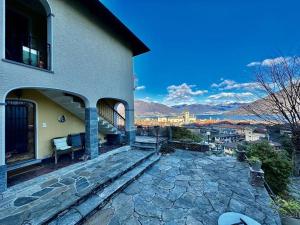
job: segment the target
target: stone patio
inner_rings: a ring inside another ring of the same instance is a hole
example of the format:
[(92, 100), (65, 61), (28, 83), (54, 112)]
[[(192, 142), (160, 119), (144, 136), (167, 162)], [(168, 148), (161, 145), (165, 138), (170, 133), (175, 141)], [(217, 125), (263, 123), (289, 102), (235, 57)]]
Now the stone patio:
[[(96, 191), (101, 191), (124, 174), (141, 164), (145, 160), (153, 156), (154, 152), (149, 152), (134, 150), (130, 150), (130, 146), (126, 146), (104, 154), (92, 160), (75, 164), (19, 184), (12, 187), (0, 195), (0, 224), (6, 225), (33, 224), (40, 224), (45, 223), (51, 220), (59, 214), (67, 209), (77, 206)], [(128, 182), (126, 179), (124, 182)]]
[(140, 178), (111, 200), (104, 207), (89, 218), (84, 225), (118, 225), (151, 225), (149, 224), (157, 225), (161, 224), (170, 225), (216, 225), (219, 216), (223, 213), (229, 211), (233, 211), (242, 213), (254, 218), (263, 225), (279, 225), (281, 224), (277, 213), (270, 208), (271, 200), (267, 192), (264, 188), (254, 187), (250, 185), (248, 180), (249, 172), (248, 164), (237, 162), (234, 158), (228, 157), (224, 157), (210, 156), (204, 153), (200, 153), (178, 150), (173, 154), (162, 157), (159, 162), (146, 172)]
[(289, 190), (289, 194), (298, 201), (300, 202), (300, 177), (293, 177), (290, 179)]
[(147, 136), (136, 136), (136, 140), (135, 141), (139, 143), (150, 144), (156, 144), (157, 142), (159, 143), (168, 139), (165, 138), (163, 137), (157, 137), (159, 138)]

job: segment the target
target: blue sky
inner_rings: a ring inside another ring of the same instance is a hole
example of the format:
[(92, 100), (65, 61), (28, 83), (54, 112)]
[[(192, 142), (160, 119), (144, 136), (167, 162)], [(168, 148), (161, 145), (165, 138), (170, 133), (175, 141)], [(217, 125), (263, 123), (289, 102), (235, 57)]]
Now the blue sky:
[(248, 102), (255, 99), (253, 92), (257, 86), (255, 82), (254, 73), (256, 66), (267, 66), (282, 61), (281, 55), (285, 57), (299, 55), (300, 49), (300, 19), (299, 15), (300, 5), (299, 0), (178, 0), (101, 0), (105, 5), (120, 19), (141, 39), (150, 47), (151, 51), (134, 59), (134, 72), (138, 79), (137, 88), (135, 95), (136, 99), (161, 102), (169, 105), (182, 104), (203, 103), (214, 104), (236, 102)]

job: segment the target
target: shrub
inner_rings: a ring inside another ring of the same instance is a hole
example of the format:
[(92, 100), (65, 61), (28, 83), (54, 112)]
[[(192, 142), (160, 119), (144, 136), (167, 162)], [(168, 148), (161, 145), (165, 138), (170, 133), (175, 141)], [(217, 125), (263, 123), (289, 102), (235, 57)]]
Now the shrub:
[(280, 194), (286, 191), (289, 180), (292, 170), (292, 166), (291, 162), (287, 156), (284, 152), (278, 152), (273, 149), (267, 142), (262, 142), (258, 143), (248, 145), (247, 157), (256, 157), (260, 159), (262, 163), (262, 168), (265, 173), (265, 178), (272, 190), (276, 194)]
[(261, 162), (259, 158), (255, 156), (253, 156), (248, 159), (248, 160), (250, 164), (252, 164), (256, 163)]
[(200, 142), (202, 141), (202, 138), (199, 136), (194, 134), (189, 130), (187, 128), (179, 127), (172, 127), (172, 137), (174, 140), (183, 141)]
[(281, 215), (281, 216), (286, 217), (300, 218), (300, 202), (297, 201), (293, 199), (290, 199), (286, 200), (279, 197), (275, 200), (275, 204), (276, 204)]
[(284, 135), (280, 137), (280, 142), (281, 144), (283, 149), (288, 153), (290, 158), (292, 158), (293, 151), (294, 149), (292, 141), (290, 137), (286, 135)]

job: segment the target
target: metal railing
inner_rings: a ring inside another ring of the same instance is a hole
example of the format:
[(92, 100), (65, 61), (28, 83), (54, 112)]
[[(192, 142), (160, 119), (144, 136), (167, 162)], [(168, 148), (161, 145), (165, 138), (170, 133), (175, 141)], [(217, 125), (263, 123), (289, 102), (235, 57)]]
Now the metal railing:
[(170, 127), (151, 126), (137, 126), (136, 133), (137, 136), (145, 136), (155, 138), (155, 147), (157, 154), (158, 154), (163, 143), (167, 143), (170, 138)]
[(139, 136), (159, 137), (169, 138), (170, 134), (170, 127), (151, 126), (142, 126), (138, 125), (136, 129), (136, 135)]
[(101, 117), (102, 117), (108, 122), (119, 130), (121, 131), (125, 131), (125, 129), (126, 119), (116, 110), (115, 110), (113, 106), (112, 106), (104, 100), (101, 100), (99, 108), (99, 113)]
[(6, 59), (32, 66), (37, 67), (42, 69), (51, 70), (51, 45), (45, 41), (40, 38), (32, 36), (33, 35), (26, 36), (8, 35), (6, 38), (6, 42), (5, 55)]

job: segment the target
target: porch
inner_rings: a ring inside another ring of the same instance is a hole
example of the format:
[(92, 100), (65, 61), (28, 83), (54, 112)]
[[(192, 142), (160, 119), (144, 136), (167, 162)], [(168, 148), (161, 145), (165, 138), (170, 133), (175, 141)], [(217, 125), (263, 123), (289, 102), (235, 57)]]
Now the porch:
[[(53, 158), (51, 158), (43, 161), (35, 160), (34, 163), (25, 167), (24, 166), (19, 169), (15, 169), (8, 171), (8, 175), (7, 186), (9, 188), (16, 185), (21, 183), (35, 178), (44, 175), (75, 164), (83, 162), (84, 161), (83, 157), (84, 151), (83, 149), (82, 151), (75, 155), (74, 159), (72, 159), (70, 155), (62, 155), (59, 160), (57, 164), (56, 165)], [(121, 147), (121, 145), (114, 145), (106, 144), (101, 144), (99, 148), (99, 155), (109, 152)]]
[[(7, 178), (9, 181), (9, 186), (19, 183), (20, 181), (29, 179), (81, 161), (95, 158), (100, 154), (109, 151), (113, 148), (125, 145), (134, 140), (133, 119), (133, 110), (128, 109), (128, 105), (124, 101), (111, 98), (100, 98), (93, 108), (90, 101), (81, 95), (61, 90), (29, 88), (21, 88), (9, 92), (5, 98), (5, 103), (0, 105), (0, 120), (4, 122), (0, 126), (0, 134), (3, 139), (0, 138), (0, 193), (6, 189), (7, 185)], [(65, 138), (65, 146), (72, 151), (70, 152), (59, 150), (53, 140), (57, 138)], [(61, 161), (64, 155), (78, 154), (77, 160), (69, 161)], [(52, 163), (55, 151), (60, 151), (59, 157), (56, 157), (59, 163), (56, 166)], [(9, 179), (12, 177), (17, 177), (21, 173), (21, 179)], [(41, 164), (40, 171), (35, 166), (36, 164)]]
[[(16, 185), (10, 188), (5, 192), (0, 195), (1, 200), (0, 205), (0, 224), (13, 225), (22, 224), (26, 222), (33, 224), (41, 224), (55, 219), (64, 210), (78, 207), (82, 210), (88, 210), (93, 204), (81, 208), (81, 202), (90, 198), (95, 191), (99, 191), (104, 199), (112, 195), (116, 192), (124, 185), (131, 181), (143, 171), (159, 159), (154, 152), (131, 150), (129, 146), (125, 146), (106, 153), (92, 160), (75, 164)], [(109, 191), (106, 187), (114, 182), (116, 179), (117, 185), (109, 187)], [(72, 224), (70, 223), (61, 223), (64, 224)], [(122, 175), (125, 175), (122, 179)]]

